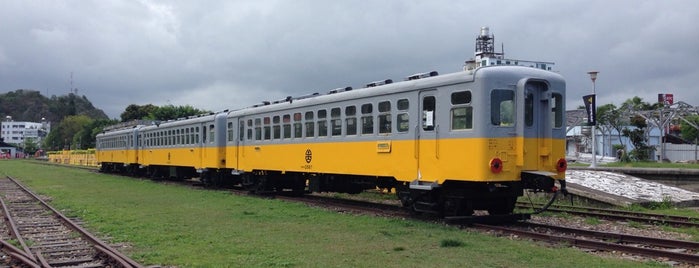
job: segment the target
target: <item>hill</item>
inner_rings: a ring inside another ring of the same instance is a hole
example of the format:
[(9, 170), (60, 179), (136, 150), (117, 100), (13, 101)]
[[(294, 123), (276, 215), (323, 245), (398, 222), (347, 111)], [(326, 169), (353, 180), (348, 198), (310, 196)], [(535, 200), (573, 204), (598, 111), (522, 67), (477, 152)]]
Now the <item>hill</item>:
[(64, 117), (72, 115), (85, 115), (94, 119), (109, 119), (107, 115), (100, 109), (95, 108), (89, 100), (84, 95), (81, 97), (71, 93), (67, 95), (59, 96), (54, 95), (48, 98), (40, 94), (40, 92), (35, 90), (20, 89), (0, 95), (0, 115), (3, 121), (6, 116), (11, 116), (14, 121), (20, 121), (41, 122), (42, 117), (48, 121), (54, 123), (58, 123), (62, 121)]

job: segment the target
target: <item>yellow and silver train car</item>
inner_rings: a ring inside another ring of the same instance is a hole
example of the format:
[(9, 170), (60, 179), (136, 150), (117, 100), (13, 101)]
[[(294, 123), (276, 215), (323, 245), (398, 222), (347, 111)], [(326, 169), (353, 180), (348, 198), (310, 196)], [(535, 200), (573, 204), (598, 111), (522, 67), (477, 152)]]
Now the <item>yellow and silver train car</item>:
[(154, 177), (186, 178), (198, 176), (208, 184), (231, 183), (240, 184), (256, 192), (292, 190), (297, 193), (326, 191), (354, 193), (378, 187), (395, 189), (403, 204), (419, 211), (437, 212), (446, 215), (470, 215), (475, 210), (487, 210), (492, 214), (511, 214), (516, 199), (526, 189), (556, 191), (555, 180), (564, 188), (564, 173), (567, 166), (564, 156), (565, 132), (564, 116), (565, 81), (559, 74), (541, 69), (518, 66), (490, 66), (444, 75), (433, 72), (411, 76), (404, 81), (394, 83), (390, 80), (372, 83), (361, 89), (342, 88), (326, 94), (269, 102), (243, 109), (108, 132), (98, 135), (98, 159), (105, 170), (128, 171)]

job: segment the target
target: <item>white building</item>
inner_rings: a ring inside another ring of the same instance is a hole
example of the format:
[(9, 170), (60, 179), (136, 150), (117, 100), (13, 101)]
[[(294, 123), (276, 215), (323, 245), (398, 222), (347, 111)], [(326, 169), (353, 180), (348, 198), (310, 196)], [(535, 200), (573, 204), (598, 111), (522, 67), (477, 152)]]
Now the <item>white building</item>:
[(6, 143), (21, 147), (26, 140), (31, 139), (39, 145), (46, 137), (50, 131), (50, 123), (44, 120), (40, 123), (32, 122), (25, 122), (13, 121), (11, 117), (7, 116), (1, 124), (0, 133), (0, 137)]

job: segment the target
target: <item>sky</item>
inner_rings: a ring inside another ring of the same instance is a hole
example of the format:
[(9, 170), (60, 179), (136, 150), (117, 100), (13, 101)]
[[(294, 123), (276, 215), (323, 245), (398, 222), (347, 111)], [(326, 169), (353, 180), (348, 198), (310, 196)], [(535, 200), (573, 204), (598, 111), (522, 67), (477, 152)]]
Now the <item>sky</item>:
[(464, 61), (474, 57), (475, 40), (482, 26), (489, 26), (498, 51), (504, 46), (505, 58), (554, 62), (554, 70), (566, 78), (568, 110), (583, 105), (582, 96), (593, 92), (589, 71), (599, 71), (595, 86), (599, 104), (619, 104), (637, 95), (647, 102), (656, 102), (658, 93), (673, 94), (675, 100), (699, 107), (699, 3), (693, 0), (645, 1), (628, 0), (546, 1), (390, 0), (182, 1), (108, 0), (82, 1), (0, 0), (0, 93), (24, 89), (37, 90), (47, 97), (65, 95), (72, 91), (87, 98), (111, 118), (118, 118), (128, 105), (189, 105), (199, 109), (215, 111), (248, 107), (266, 100), (271, 101), (349, 86), (360, 88), (367, 83), (390, 78), (397, 82), (412, 74), (433, 71), (443, 74), (461, 71)]

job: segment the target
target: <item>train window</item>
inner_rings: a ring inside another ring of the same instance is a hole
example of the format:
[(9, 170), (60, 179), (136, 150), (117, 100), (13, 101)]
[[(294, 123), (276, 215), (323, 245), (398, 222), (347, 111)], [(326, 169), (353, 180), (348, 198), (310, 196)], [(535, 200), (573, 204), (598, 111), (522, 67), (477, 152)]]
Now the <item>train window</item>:
[(361, 106), (362, 118), (361, 116), (362, 126), (362, 134), (373, 134), (374, 130), (373, 121), (372, 111), (373, 109), (372, 104), (368, 103), (370, 104), (364, 104)]
[(346, 135), (356, 135), (357, 133), (356, 114), (356, 107), (354, 106), (349, 106), (345, 107), (345, 113), (346, 121), (345, 119), (346, 125)]
[(451, 130), (468, 129), (472, 129), (473, 119), (473, 111), (472, 107), (468, 106), (457, 107), (451, 109)]
[(245, 129), (244, 120), (240, 120), (239, 123), (239, 135), (238, 140), (242, 142), (245, 136)]
[(203, 130), (202, 133), (202, 141), (205, 145), (208, 141), (208, 135), (207, 131), (206, 126), (201, 130)]
[(293, 119), (294, 119), (293, 127), (294, 133), (294, 138), (301, 138), (303, 133), (302, 132), (302, 124), (301, 122), (302, 118), (301, 113), (294, 113)]
[(401, 99), (397, 101), (397, 109), (402, 111), (410, 109), (409, 108), (409, 100), (407, 99)]
[(533, 124), (534, 120), (534, 97), (532, 93), (528, 92), (525, 96), (525, 102), (524, 106), (525, 112), (524, 111), (525, 117), (525, 125), (530, 128)]
[(255, 140), (259, 140), (258, 141), (262, 139), (262, 133), (261, 120), (262, 119), (258, 118), (256, 119), (255, 120)]
[(291, 138), (291, 118), (289, 114), (287, 114), (283, 116), (283, 138)]
[(378, 105), (379, 112), (390, 112), (391, 110), (391, 103), (388, 101), (382, 101), (384, 102), (380, 102)]
[(409, 128), (409, 117), (408, 113), (402, 113), (397, 115), (396, 126), (397, 131), (400, 132), (407, 132)]
[(213, 124), (209, 126), (210, 135), (210, 139), (209, 143), (214, 143), (215, 141), (215, 128)]
[(264, 124), (263, 131), (264, 138), (265, 140), (269, 140), (271, 139), (271, 135), (270, 118), (268, 117), (264, 117)]
[(314, 117), (314, 113), (312, 112), (307, 112), (306, 111), (305, 116), (306, 137), (314, 137), (314, 120), (313, 122)]
[(182, 143), (181, 132), (180, 134), (180, 129), (177, 129), (175, 130), (176, 134), (176, 140), (175, 144), (178, 145), (180, 145)]
[(197, 127), (199, 126), (195, 127), (193, 133), (194, 133), (194, 137), (193, 142), (195, 142), (195, 144), (199, 144), (201, 143), (199, 131), (199, 127)]
[(422, 116), (422, 124), (423, 130), (429, 131), (434, 130), (435, 122), (436, 100), (434, 96), (423, 96), (422, 111), (423, 115)]
[(341, 109), (339, 108), (332, 108), (331, 111), (331, 130), (332, 136), (338, 136), (342, 135), (342, 126), (341, 113)]
[(378, 107), (378, 109), (381, 114), (378, 115), (379, 129), (379, 133), (382, 134), (388, 134), (392, 132), (391, 125), (391, 103), (388, 101), (382, 101), (384, 102), (379, 102)]
[(233, 122), (228, 122), (227, 127), (227, 140), (228, 142), (232, 142), (234, 139), (234, 131)]
[(248, 140), (252, 140), (253, 138), (253, 134), (252, 136), (253, 130), (253, 128), (252, 119), (248, 119), (247, 122), (247, 128), (248, 126), (247, 133), (247, 138)]
[(361, 106), (361, 110), (362, 114), (371, 114), (372, 112), (372, 104), (370, 103), (366, 104), (364, 104)]
[(466, 104), (471, 103), (471, 92), (469, 91), (463, 91), (459, 92), (455, 92), (451, 94), (451, 104), (455, 105), (462, 104)]
[(561, 94), (559, 93), (553, 93), (552, 95), (552, 99), (551, 103), (552, 107), (552, 116), (551, 116), (553, 121), (552, 124), (555, 128), (559, 128), (563, 126), (563, 115), (564, 111), (563, 106), (563, 98)]
[(278, 116), (274, 116), (273, 119), (273, 138), (276, 139), (280, 139), (281, 137), (281, 126), (279, 125), (280, 123), (280, 117)]
[(514, 126), (514, 91), (510, 90), (503, 90), (497, 89), (492, 91), (491, 92), (491, 123), (496, 126)]
[(325, 110), (320, 110), (317, 112), (318, 126), (318, 137), (323, 137), (327, 136), (327, 121), (326, 119), (327, 115), (327, 111)]
[(190, 130), (189, 128), (185, 128), (184, 133), (185, 131), (185, 141), (184, 139), (185, 144), (191, 144), (190, 134)]

